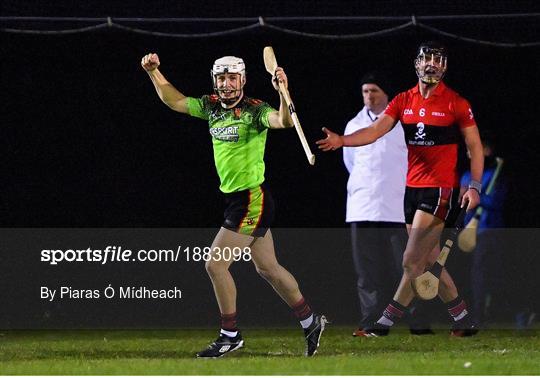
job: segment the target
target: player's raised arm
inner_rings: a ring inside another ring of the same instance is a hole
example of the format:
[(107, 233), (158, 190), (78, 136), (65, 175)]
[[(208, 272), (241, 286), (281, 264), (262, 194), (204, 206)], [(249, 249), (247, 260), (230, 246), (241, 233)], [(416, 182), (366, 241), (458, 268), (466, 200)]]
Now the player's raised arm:
[(270, 127), (275, 129), (280, 128), (287, 128), (294, 127), (294, 124), (289, 112), (286, 101), (283, 95), (279, 89), (279, 83), (283, 84), (286, 90), (288, 87), (288, 80), (283, 68), (277, 66), (274, 77), (272, 79), (272, 85), (278, 92), (280, 96), (280, 106), (278, 112), (274, 112), (269, 115), (269, 119)]
[(395, 125), (397, 121), (387, 114), (384, 114), (369, 127), (358, 130), (351, 134), (341, 136), (326, 128), (321, 129), (327, 136), (327, 137), (316, 142), (321, 150), (326, 151), (335, 150), (344, 146), (350, 147), (367, 145), (372, 143), (390, 131)]
[(141, 65), (148, 74), (153, 84), (160, 99), (169, 107), (177, 112), (188, 113), (187, 102), (187, 97), (175, 88), (164, 76), (158, 69), (160, 63), (158, 55), (154, 53), (151, 53), (144, 56), (141, 61)]

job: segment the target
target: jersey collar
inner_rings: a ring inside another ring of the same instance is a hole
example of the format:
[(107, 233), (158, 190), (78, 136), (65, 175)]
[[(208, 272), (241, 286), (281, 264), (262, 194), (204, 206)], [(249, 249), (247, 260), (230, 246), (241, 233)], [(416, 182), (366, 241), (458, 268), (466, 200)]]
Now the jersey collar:
[(383, 112), (384, 114), (384, 109), (381, 113), (377, 114), (374, 113), (374, 112), (370, 110), (365, 106), (364, 107), (365, 111), (367, 116), (368, 116), (371, 121), (371, 122), (375, 122), (380, 116)]
[[(443, 81), (440, 81), (437, 86), (435, 90), (430, 96), (430, 97), (435, 96), (440, 96), (445, 90), (447, 88)], [(415, 94), (419, 94), (419, 83), (417, 83), (415, 87), (411, 91)]]
[(232, 107), (228, 108), (224, 107), (222, 102), (220, 100), (220, 105), (222, 109), (226, 111), (228, 110), (232, 110), (236, 108), (240, 108), (244, 105), (246, 97), (244, 93), (242, 93), (242, 96), (238, 103), (236, 104)]

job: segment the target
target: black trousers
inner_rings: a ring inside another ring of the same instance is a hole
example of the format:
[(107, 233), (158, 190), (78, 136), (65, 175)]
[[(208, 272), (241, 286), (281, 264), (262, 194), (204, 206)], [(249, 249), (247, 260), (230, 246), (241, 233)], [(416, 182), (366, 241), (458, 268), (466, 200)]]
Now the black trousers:
[[(504, 281), (502, 277), (502, 260), (504, 240), (502, 240), (501, 233), (496, 229), (486, 229), (477, 235), (477, 244), (472, 256), (473, 261), (471, 271), (472, 303), (472, 312), (473, 320), (479, 327), (491, 317), (493, 311), (501, 302), (500, 294), (498, 295), (499, 288), (504, 287)], [(489, 307), (491, 301), (493, 306)]]
[[(392, 299), (397, 288), (403, 272), (402, 267), (402, 260), (408, 237), (404, 223), (384, 222), (353, 222), (351, 226), (352, 254), (354, 266), (357, 276), (357, 291), (361, 310), (359, 326), (363, 328), (371, 326), (380, 318), (384, 309)], [(426, 312), (422, 308), (422, 302), (418, 301), (410, 306), (410, 311), (414, 316), (410, 314), (406, 316), (410, 329), (425, 329), (430, 327)]]

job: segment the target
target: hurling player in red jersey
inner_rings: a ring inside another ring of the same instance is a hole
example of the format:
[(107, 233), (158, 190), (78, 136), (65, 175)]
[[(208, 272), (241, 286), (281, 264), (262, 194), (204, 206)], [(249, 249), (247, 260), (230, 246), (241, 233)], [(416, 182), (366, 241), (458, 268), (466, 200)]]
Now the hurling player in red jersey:
[[(479, 204), (484, 157), (479, 133), (468, 101), (444, 84), (442, 80), (447, 68), (447, 52), (445, 47), (437, 42), (427, 42), (420, 45), (415, 63), (418, 83), (415, 87), (396, 96), (390, 103), (382, 116), (370, 126), (348, 135), (341, 136), (325, 128), (326, 138), (318, 141), (319, 148), (326, 152), (345, 146), (360, 146), (372, 143), (392, 129), (398, 121), (402, 123), (408, 148), (408, 163), (407, 184), (404, 202), (405, 217), (409, 238), (403, 257), (404, 274), (392, 301), (372, 328), (364, 329), (364, 336), (384, 336), (388, 334), (388, 329), (405, 314), (415, 295), (410, 283), (436, 261), (440, 251), (439, 242), (445, 224), (453, 224), (461, 206), (467, 206), (468, 210), (473, 209)], [(449, 273), (444, 268), (440, 278), (439, 297), (447, 306), (450, 315), (454, 321), (451, 334), (455, 336), (471, 336), (477, 332), (471, 323), (465, 303), (461, 298)], [(464, 141), (471, 155), (470, 165), (471, 181), (459, 204), (459, 181), (457, 169), (457, 154), (460, 137)]]

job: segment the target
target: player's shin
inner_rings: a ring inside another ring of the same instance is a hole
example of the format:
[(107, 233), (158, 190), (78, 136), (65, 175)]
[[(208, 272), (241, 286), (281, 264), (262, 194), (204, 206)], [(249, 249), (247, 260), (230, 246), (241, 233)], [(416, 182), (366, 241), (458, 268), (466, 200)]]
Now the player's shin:
[(415, 294), (411, 286), (411, 278), (405, 274), (404, 274), (393, 298), (393, 300), (397, 302), (404, 307), (408, 307), (414, 298)]
[(442, 269), (440, 280), (439, 290), (438, 294), (441, 300), (445, 303), (449, 302), (458, 296), (458, 291), (456, 286), (453, 280), (445, 268)]
[(391, 327), (401, 319), (408, 312), (407, 308), (414, 298), (414, 293), (412, 290), (410, 283), (410, 279), (407, 275), (403, 275), (399, 286), (393, 299), (384, 310), (382, 315), (372, 328), (365, 329), (364, 332), (366, 336), (386, 336), (390, 327)]

